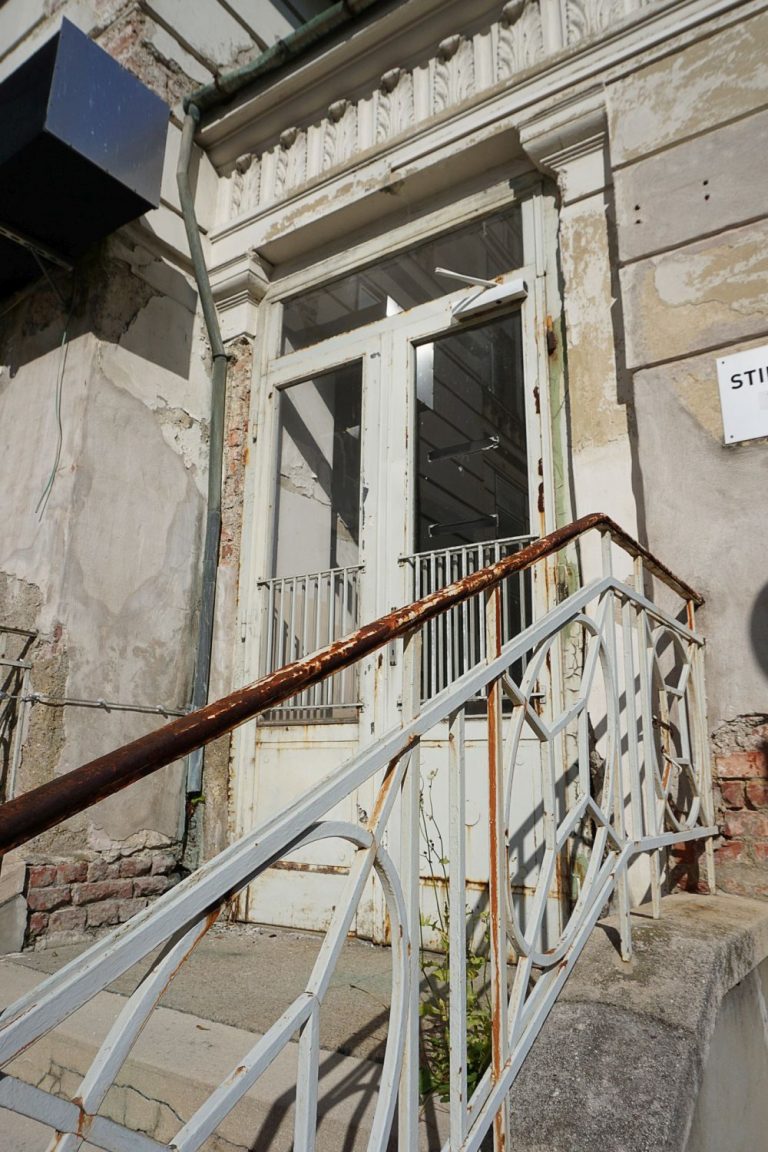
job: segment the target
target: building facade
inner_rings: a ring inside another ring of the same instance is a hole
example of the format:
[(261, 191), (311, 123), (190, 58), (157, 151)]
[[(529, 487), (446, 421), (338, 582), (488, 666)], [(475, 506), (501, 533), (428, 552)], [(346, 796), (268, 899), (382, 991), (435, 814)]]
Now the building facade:
[[(760, 488), (766, 440), (725, 441), (718, 389), (718, 360), (765, 345), (766, 5), (759, 2), (591, 0), (359, 3), (335, 29), (317, 12), (270, 5), (68, 3), (32, 22), (29, 5), (6, 4), (0, 17), (5, 76), (68, 16), (172, 106), (160, 207), (106, 239), (69, 273), (3, 305), (0, 421), (6, 518), (0, 562), (0, 610), (9, 664), (5, 798), (119, 745), (191, 701), (209, 460), (211, 360), (174, 179), (186, 98), (201, 109), (191, 173), (205, 261), (229, 358), (211, 699), (581, 515), (605, 511), (706, 597), (699, 622), (708, 642), (708, 720), (720, 776), (719, 883), (728, 890), (764, 894), (763, 867), (768, 850), (768, 631)], [(285, 804), (396, 720), (400, 705), (387, 672), (396, 651), (207, 750), (201, 786), (188, 790), (185, 765), (173, 766), (24, 847), (0, 874), (8, 938), (67, 940), (126, 918), (189, 867)], [(326, 846), (269, 875), (237, 905), (241, 917), (315, 928), (323, 923), (349, 860)], [(522, 584), (508, 605), (510, 628), (553, 606), (564, 571), (550, 588)], [(387, 929), (373, 892), (356, 930), (378, 940)], [(426, 659), (428, 690), (441, 688), (445, 664)], [(317, 37), (300, 41), (290, 30), (315, 15)], [(212, 96), (210, 82), (239, 66), (238, 80)]]

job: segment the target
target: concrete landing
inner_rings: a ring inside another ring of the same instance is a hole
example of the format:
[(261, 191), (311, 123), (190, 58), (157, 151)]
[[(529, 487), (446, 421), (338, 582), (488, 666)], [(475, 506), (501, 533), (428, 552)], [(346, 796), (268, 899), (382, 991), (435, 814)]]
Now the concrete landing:
[(654, 921), (644, 907), (632, 915), (634, 955), (628, 963), (619, 959), (617, 927), (613, 921), (599, 922), (531, 1050), (511, 1093), (511, 1148), (533, 1152), (764, 1152), (768, 1147), (768, 903), (739, 897), (677, 894), (662, 899), (662, 918)]

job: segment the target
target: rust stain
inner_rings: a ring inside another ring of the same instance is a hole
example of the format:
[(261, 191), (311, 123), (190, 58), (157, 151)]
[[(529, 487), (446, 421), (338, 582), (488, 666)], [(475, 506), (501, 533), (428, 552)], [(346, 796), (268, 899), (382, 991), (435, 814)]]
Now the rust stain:
[(540, 395), (539, 386), (535, 385), (533, 389), (533, 395), (535, 410), (536, 415), (540, 414)]
[[(595, 512), (551, 533), (511, 555), (405, 607), (394, 610), (308, 657), (295, 661), (253, 683), (91, 761), (0, 806), (0, 856), (99, 801), (214, 740), (398, 638), (402, 638), (449, 609), (495, 586), (512, 574), (527, 569), (591, 529), (606, 532), (633, 557), (642, 557), (647, 568), (681, 596), (699, 607), (704, 599), (606, 515)], [(543, 507), (543, 487), (538, 496)]]
[(386, 770), (385, 776), (378, 792), (370, 815), (365, 826), (372, 832), (378, 821), (381, 812), (387, 797), (391, 789), (393, 781), (395, 777), (395, 769), (401, 758), (403, 757), (399, 756), (390, 762)]
[(547, 315), (546, 320), (546, 343), (548, 355), (553, 356), (557, 350), (557, 337), (554, 328), (553, 321), (551, 315)]
[(345, 876), (349, 874), (349, 868), (344, 866), (305, 863), (301, 862), (285, 860), (275, 861), (270, 867), (273, 869), (296, 872), (313, 873), (328, 875), (341, 875)]

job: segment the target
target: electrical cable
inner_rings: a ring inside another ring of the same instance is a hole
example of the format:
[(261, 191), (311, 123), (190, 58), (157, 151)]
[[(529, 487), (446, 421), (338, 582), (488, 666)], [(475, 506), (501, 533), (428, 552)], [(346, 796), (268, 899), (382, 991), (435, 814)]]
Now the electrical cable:
[(60, 463), (63, 444), (62, 404), (64, 375), (69, 345), (68, 334), (74, 310), (76, 293), (73, 285), (72, 298), (64, 325), (60, 346), (60, 356), (55, 395), (55, 407), (57, 426), (57, 445), (53, 464), (44, 489), (35, 509), (39, 521), (41, 521), (50, 496)]

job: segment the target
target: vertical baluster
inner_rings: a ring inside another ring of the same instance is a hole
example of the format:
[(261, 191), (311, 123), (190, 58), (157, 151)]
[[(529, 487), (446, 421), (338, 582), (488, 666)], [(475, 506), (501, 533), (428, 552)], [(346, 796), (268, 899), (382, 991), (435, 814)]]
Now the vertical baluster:
[[(531, 570), (519, 570), (517, 575), (519, 606), (519, 613), (518, 632), (524, 631), (528, 626), (527, 597), (527, 589), (531, 574)], [(527, 656), (523, 656), (521, 663), (521, 672), (524, 672), (527, 664)], [(519, 552), (525, 545), (519, 542), (515, 547), (515, 551)]]
[[(709, 746), (703, 662), (704, 658), (704, 648), (698, 645), (689, 645), (694, 701), (694, 713), (693, 720), (696, 736), (694, 744), (701, 758), (699, 766), (698, 776), (701, 799), (701, 822), (709, 826), (714, 826), (716, 822), (715, 817), (710, 746)], [(708, 889), (710, 894), (714, 895), (716, 891), (714, 850), (714, 842), (712, 837), (707, 837), (704, 843), (705, 870)], [(695, 631), (695, 606), (692, 601), (687, 601), (688, 624), (691, 631)]]
[[(436, 665), (437, 673), (436, 692), (441, 691), (446, 685), (445, 671), (445, 633), (446, 619), (445, 614), (441, 614), (434, 622), (437, 642)], [(446, 587), (446, 563), (447, 553), (443, 552), (435, 555), (435, 568), (438, 588)]]
[[(334, 570), (329, 573), (329, 610), (328, 633), (328, 643), (330, 644), (335, 640), (336, 624), (336, 574)], [(324, 702), (326, 705), (330, 703), (332, 698), (331, 689), (331, 678), (326, 678), (323, 682), (325, 690), (324, 697)]]
[[(307, 575), (302, 578), (302, 588), (303, 594), (301, 631), (299, 657), (302, 657), (308, 654), (309, 650), (308, 641), (308, 613), (309, 591), (311, 576)], [(305, 707), (309, 704), (309, 690), (305, 689), (301, 694), (298, 702)]]
[[(421, 675), (421, 685), (422, 699), (427, 700), (430, 694), (429, 687), (429, 653), (430, 649), (428, 628), (426, 629), (422, 640), (421, 649), (422, 670)], [(425, 596), (430, 590), (428, 586), (428, 561), (423, 557), (418, 561), (419, 577), (419, 598)]]
[[(418, 1149), (419, 1089), (419, 990), (420, 958), (417, 944), (420, 938), (419, 906), (420, 902), (419, 866), (420, 860), (419, 804), (420, 798), (420, 749), (418, 743), (411, 750), (408, 769), (401, 791), (400, 867), (408, 935), (411, 945), (408, 961), (408, 984), (405, 995), (409, 1005), (403, 1039), (403, 1056), (398, 1105), (398, 1147), (404, 1152), (414, 1152)], [(403, 674), (402, 689), (403, 717), (406, 722), (418, 714), (421, 703), (422, 629), (405, 638), (402, 664)]]
[[(606, 684), (607, 721), (610, 725), (611, 715), (614, 719), (614, 765), (607, 765), (607, 770), (615, 772), (613, 815), (615, 831), (622, 845), (626, 842), (623, 769), (623, 760), (621, 752), (620, 693), (619, 673), (616, 642), (615, 597), (613, 590), (605, 592), (606, 610), (604, 619), (606, 632), (605, 640), (610, 672), (610, 682)], [(626, 863), (618, 871), (616, 877), (618, 911), (621, 941), (621, 955), (624, 960), (630, 960), (632, 951), (628, 871)], [(601, 536), (603, 571), (603, 576), (612, 576), (612, 539), (609, 532), (603, 532)]]
[[(348, 582), (352, 580), (353, 576), (353, 569), (343, 569), (341, 574), (342, 588), (342, 603), (341, 612), (342, 624), (341, 631), (342, 635), (346, 635), (350, 630), (350, 623), (348, 619), (349, 610), (348, 597)], [(347, 670), (344, 666), (339, 676), (339, 685), (338, 702), (343, 705), (348, 702), (346, 692)]]
[(458, 1148), (463, 1143), (467, 1127), (467, 1035), (466, 902), (465, 776), (465, 733), (464, 708), (450, 715), (448, 743), (449, 769), (449, 924), (450, 928), (449, 983), (450, 1091), (450, 1148)]
[(30, 692), (30, 668), (25, 668), (21, 679), (20, 692), (21, 700), (17, 701), (15, 732), (13, 734), (13, 753), (6, 786), (5, 799), (9, 800), (15, 797), (19, 768), (21, 763), (22, 749), (26, 741), (27, 722), (31, 705), (28, 699)]
[[(314, 650), (320, 649), (321, 643), (321, 623), (323, 599), (323, 594), (321, 586), (321, 582), (323, 579), (323, 573), (318, 572), (316, 576), (315, 624), (315, 635)], [(312, 691), (312, 702), (315, 707), (319, 706), (321, 699), (321, 693), (322, 689), (320, 684), (314, 684)]]
[[(487, 701), (489, 828), (489, 902), (491, 958), (492, 1042), (491, 1078), (494, 1084), (500, 1080), (508, 1057), (507, 976), (507, 901), (506, 890), (509, 882), (504, 814), (504, 801), (501, 680), (497, 678), (489, 687)], [(497, 585), (484, 594), (486, 649), (492, 659), (501, 649), (500, 593)], [(506, 1096), (494, 1119), (494, 1152), (504, 1152), (508, 1138), (508, 1100)]]
[[(460, 608), (462, 623), (462, 642), (460, 674), (466, 672), (471, 665), (470, 656), (471, 634), (471, 614), (470, 602), (465, 599)], [(460, 577), (464, 577), (468, 572), (467, 548), (463, 548), (459, 554)]]
[[(437, 676), (437, 631), (438, 623), (434, 618), (428, 625), (429, 666), (430, 672), (428, 697), (430, 698), (438, 692)], [(436, 591), (438, 587), (437, 578), (436, 556), (434, 552), (430, 555), (430, 591)]]
[(265, 669), (267, 673), (275, 671), (274, 656), (276, 623), (275, 614), (275, 597), (276, 581), (273, 579), (268, 582), (267, 624), (266, 633), (266, 646)]
[(319, 1058), (320, 1046), (319, 1042), (320, 1020), (319, 1007), (316, 1007), (303, 1027), (300, 1033), (297, 1070), (293, 1152), (313, 1152), (316, 1146)]
[[(645, 827), (649, 836), (657, 836), (662, 830), (658, 816), (658, 806), (655, 787), (655, 743), (653, 733), (653, 722), (650, 679), (652, 672), (651, 655), (646, 614), (644, 609), (638, 609), (635, 618), (636, 624), (640, 689), (641, 718), (643, 758), (643, 776), (645, 803)], [(659, 849), (653, 849), (648, 855), (650, 874), (652, 915), (657, 920), (661, 914), (661, 855)], [(644, 594), (644, 570), (642, 558), (638, 556), (634, 562), (634, 583), (639, 594)]]
[(639, 841), (645, 833), (644, 826), (638, 750), (639, 742), (636, 702), (636, 679), (633, 641), (635, 633), (632, 620), (633, 610), (629, 602), (625, 601), (622, 605), (622, 633), (624, 657), (624, 671), (628, 760), (630, 777), (630, 794), (631, 806), (630, 810), (632, 839)]
[(279, 581), (280, 608), (278, 619), (279, 624), (278, 639), (278, 648), (276, 668), (281, 668), (285, 663), (286, 628), (285, 617), (285, 577)]

